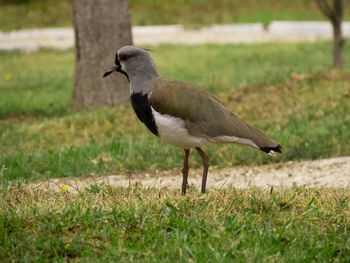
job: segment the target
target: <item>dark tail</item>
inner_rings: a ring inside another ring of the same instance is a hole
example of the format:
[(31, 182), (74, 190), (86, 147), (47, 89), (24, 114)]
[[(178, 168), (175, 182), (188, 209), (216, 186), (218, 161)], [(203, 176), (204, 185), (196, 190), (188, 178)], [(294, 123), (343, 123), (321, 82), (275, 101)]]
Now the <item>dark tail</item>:
[(259, 149), (264, 152), (270, 154), (273, 152), (283, 153), (282, 152), (282, 148), (284, 148), (280, 145), (275, 146), (277, 147), (260, 147)]

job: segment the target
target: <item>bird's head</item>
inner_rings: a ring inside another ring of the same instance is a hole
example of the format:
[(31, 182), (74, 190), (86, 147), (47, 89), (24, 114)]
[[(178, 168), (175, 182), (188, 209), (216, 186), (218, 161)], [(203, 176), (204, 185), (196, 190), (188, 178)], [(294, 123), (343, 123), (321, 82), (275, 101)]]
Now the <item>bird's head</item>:
[(150, 55), (149, 50), (140, 47), (134, 46), (125, 46), (120, 48), (116, 54), (115, 59), (115, 66), (112, 67), (110, 71), (106, 72), (102, 77), (106, 77), (114, 72), (118, 72), (125, 75), (130, 82), (130, 78), (134, 77), (138, 75), (153, 74), (157, 75), (156, 67)]

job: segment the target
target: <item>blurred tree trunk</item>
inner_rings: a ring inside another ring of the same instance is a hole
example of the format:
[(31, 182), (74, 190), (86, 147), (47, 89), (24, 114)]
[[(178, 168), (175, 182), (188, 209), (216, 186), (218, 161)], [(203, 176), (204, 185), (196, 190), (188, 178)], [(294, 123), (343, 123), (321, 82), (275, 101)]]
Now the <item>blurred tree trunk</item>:
[(75, 81), (73, 96), (73, 109), (80, 110), (92, 106), (114, 106), (125, 102), (129, 96), (129, 92), (127, 80), (120, 74), (114, 74), (108, 78), (101, 78), (104, 72), (114, 65), (114, 59), (116, 51), (121, 47), (132, 43), (131, 26), (131, 19), (128, 2), (127, 0), (74, 0), (73, 8), (74, 18), (76, 58)]
[(342, 68), (344, 63), (343, 56), (343, 52), (344, 40), (342, 34), (342, 30), (343, 8), (344, 10), (343, 0), (333, 0), (333, 7), (331, 7), (327, 0), (315, 0), (319, 8), (323, 13), (330, 21), (332, 25), (333, 29), (333, 67), (338, 68)]

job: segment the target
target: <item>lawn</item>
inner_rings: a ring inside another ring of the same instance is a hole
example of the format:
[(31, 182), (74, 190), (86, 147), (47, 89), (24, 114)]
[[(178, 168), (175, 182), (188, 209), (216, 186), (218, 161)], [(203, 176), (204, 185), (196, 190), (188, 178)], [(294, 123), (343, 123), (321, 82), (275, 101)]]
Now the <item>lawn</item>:
[[(344, 71), (329, 71), (331, 42), (320, 43), (270, 43), (255, 45), (217, 45), (183, 46), (165, 45), (155, 48), (153, 56), (161, 74), (171, 78), (178, 78), (204, 88), (216, 96), (237, 115), (255, 125), (284, 146), (284, 153), (273, 158), (252, 148), (233, 145), (209, 146), (206, 150), (211, 158), (211, 165), (222, 167), (238, 165), (258, 165), (273, 162), (316, 159), (346, 155), (350, 154), (349, 135), (350, 125), (350, 83), (349, 60)], [(24, 179), (25, 181), (40, 180), (44, 178), (73, 177), (115, 173), (130, 171), (153, 171), (157, 169), (165, 170), (180, 167), (182, 163), (183, 151), (174, 147), (164, 144), (152, 135), (137, 119), (129, 104), (111, 108), (92, 109), (77, 113), (71, 110), (71, 101), (74, 59), (73, 51), (42, 50), (38, 52), (27, 53), (17, 52), (0, 52), (0, 167), (4, 167), (4, 179), (9, 180)], [(195, 154), (190, 159), (191, 167), (201, 167), (201, 159)], [(349, 58), (350, 48), (346, 46), (345, 56)]]
[(234, 189), (214, 190), (203, 196), (196, 189), (191, 190), (186, 197), (181, 196), (179, 191), (166, 189), (145, 189), (141, 187), (119, 188), (94, 185), (80, 193), (56, 192), (45, 192), (18, 187), (0, 196), (0, 262), (203, 262), (349, 262), (350, 258), (349, 208), (350, 192), (346, 189), (308, 189), (304, 187), (266, 191), (255, 189), (238, 190)]
[[(317, 7), (314, 0), (248, 0), (244, 1), (236, 0), (175, 0), (171, 1), (157, 0), (130, 0), (132, 19), (133, 25), (152, 25), (175, 24), (182, 24), (189, 26), (232, 23), (259, 22), (266, 24), (276, 20), (326, 20)], [(72, 26), (72, 0), (0, 0), (0, 31), (5, 31), (28, 28), (55, 27), (65, 27)], [(345, 4), (345, 9), (344, 20), (350, 20), (350, 5)]]
[[(180, 190), (145, 188), (138, 185), (125, 188), (94, 184), (75, 193), (57, 187), (57, 191), (30, 190), (24, 183), (48, 178), (90, 176), (124, 172), (164, 170), (181, 167), (183, 151), (164, 144), (147, 131), (137, 119), (129, 103), (113, 108), (94, 108), (80, 112), (72, 112), (71, 105), (74, 64), (74, 51), (46, 50), (27, 53), (16, 51), (0, 53), (0, 262), (177, 262), (350, 262), (349, 189), (309, 189), (302, 187), (287, 189), (211, 189), (203, 196), (195, 187), (190, 187), (186, 196), (180, 196)], [(251, 45), (210, 45), (188, 46), (164, 45), (154, 48), (152, 54), (161, 74), (196, 84), (218, 97), (229, 109), (261, 129), (284, 146), (284, 153), (273, 158), (252, 148), (232, 145), (209, 146), (206, 150), (211, 158), (211, 164), (220, 167), (315, 159), (350, 155), (350, 64), (347, 59), (344, 71), (330, 70), (332, 46), (330, 42), (312, 43), (270, 43)], [(201, 167), (200, 158), (194, 154), (190, 158), (190, 167)], [(350, 47), (346, 46), (345, 57), (350, 57)]]

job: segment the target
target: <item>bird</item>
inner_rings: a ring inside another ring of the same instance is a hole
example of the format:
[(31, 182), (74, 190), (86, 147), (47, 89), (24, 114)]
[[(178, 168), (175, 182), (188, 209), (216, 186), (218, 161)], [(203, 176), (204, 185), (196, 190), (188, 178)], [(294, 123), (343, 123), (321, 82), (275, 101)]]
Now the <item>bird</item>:
[(106, 77), (115, 71), (122, 74), (128, 79), (130, 88), (130, 98), (132, 106), (139, 120), (156, 136), (166, 143), (184, 149), (184, 158), (182, 170), (182, 194), (185, 195), (188, 182), (189, 167), (188, 162), (191, 149), (195, 149), (202, 159), (203, 167), (201, 193), (205, 194), (207, 177), (209, 166), (209, 158), (201, 148), (211, 144), (238, 144), (250, 146), (269, 154), (282, 152), (282, 146), (265, 135), (259, 130), (238, 117), (229, 110), (217, 99), (206, 91), (191, 84), (179, 80), (171, 79), (160, 76), (149, 50), (138, 46), (128, 45), (120, 48), (115, 54), (115, 65), (102, 76)]

